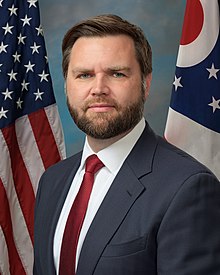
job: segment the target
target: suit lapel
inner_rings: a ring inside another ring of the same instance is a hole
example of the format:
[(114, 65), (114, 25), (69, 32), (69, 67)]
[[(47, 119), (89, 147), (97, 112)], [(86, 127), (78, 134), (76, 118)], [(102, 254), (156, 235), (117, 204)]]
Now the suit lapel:
[(142, 176), (151, 172), (153, 158), (156, 147), (156, 138), (147, 125), (141, 137), (126, 160), (112, 184), (97, 213), (90, 227), (84, 242), (81, 252), (78, 265), (77, 273), (81, 275), (88, 275), (93, 274), (96, 265), (104, 249), (120, 225), (126, 215), (136, 200), (146, 189), (139, 180)]
[[(114, 233), (120, 225), (124, 217), (134, 202), (144, 189), (144, 188), (137, 179), (131, 171), (129, 167), (125, 165), (114, 181), (110, 189), (94, 219), (87, 234), (86, 238), (83, 245), (79, 260), (78, 269), (78, 273), (81, 275), (87, 275), (92, 274), (96, 264), (106, 245), (109, 241)], [(132, 180), (132, 184), (128, 186), (125, 179), (128, 177)]]

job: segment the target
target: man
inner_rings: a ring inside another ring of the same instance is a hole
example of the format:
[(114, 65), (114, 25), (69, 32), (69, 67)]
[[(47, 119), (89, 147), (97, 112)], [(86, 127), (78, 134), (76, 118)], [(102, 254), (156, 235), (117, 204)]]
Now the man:
[[(142, 31), (136, 26), (114, 15), (101, 15), (81, 22), (70, 29), (65, 36), (63, 42), (63, 70), (66, 86), (68, 107), (75, 123), (87, 135), (83, 151), (49, 168), (41, 179), (36, 200), (35, 217), (35, 255), (34, 274), (41, 275), (62, 274), (93, 275), (209, 275), (220, 274), (220, 186), (218, 180), (208, 169), (186, 154), (168, 143), (162, 138), (155, 135), (143, 117), (144, 104), (150, 90), (152, 68), (151, 49)], [(75, 215), (81, 213), (82, 207), (75, 206), (81, 191), (86, 158), (91, 155), (97, 155), (102, 164), (99, 171), (94, 172), (95, 178), (85, 215), (80, 222), (75, 216), (70, 223), (71, 211), (77, 208)], [(71, 264), (70, 272), (64, 271)], [(80, 224), (75, 235), (75, 226)], [(74, 237), (74, 245), (70, 244)]]

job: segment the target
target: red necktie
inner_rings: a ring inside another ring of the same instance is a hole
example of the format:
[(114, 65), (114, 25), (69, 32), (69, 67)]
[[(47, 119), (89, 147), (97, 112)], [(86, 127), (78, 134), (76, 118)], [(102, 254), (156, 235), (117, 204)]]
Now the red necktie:
[(60, 258), (59, 275), (74, 275), (75, 271), (76, 253), (78, 240), (83, 222), (86, 212), (90, 195), (91, 193), (94, 181), (94, 176), (96, 172), (104, 166), (104, 165), (99, 159), (96, 155), (92, 155), (87, 158), (85, 172), (81, 186), (77, 195), (74, 201), (69, 214), (64, 232), (61, 248)]

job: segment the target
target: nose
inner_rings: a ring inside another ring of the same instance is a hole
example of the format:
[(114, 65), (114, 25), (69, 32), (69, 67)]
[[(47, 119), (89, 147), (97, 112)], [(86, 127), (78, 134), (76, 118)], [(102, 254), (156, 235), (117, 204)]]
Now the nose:
[(106, 77), (102, 75), (94, 77), (93, 86), (91, 90), (92, 95), (105, 95), (109, 94), (110, 89), (108, 83), (107, 79)]

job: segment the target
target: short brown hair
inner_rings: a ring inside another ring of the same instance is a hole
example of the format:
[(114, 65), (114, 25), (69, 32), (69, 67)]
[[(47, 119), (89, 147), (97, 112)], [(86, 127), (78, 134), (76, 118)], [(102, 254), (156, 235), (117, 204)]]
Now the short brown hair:
[(103, 37), (109, 35), (118, 35), (122, 34), (127, 35), (133, 39), (135, 47), (137, 60), (140, 66), (143, 77), (147, 75), (152, 72), (152, 53), (151, 48), (142, 30), (137, 26), (127, 21), (116, 15), (107, 14), (105, 15), (99, 15), (82, 21), (75, 25), (70, 29), (67, 32), (64, 37), (62, 45), (63, 60), (62, 65), (64, 78), (66, 78), (68, 69), (71, 50), (74, 44), (78, 38), (83, 37)]

